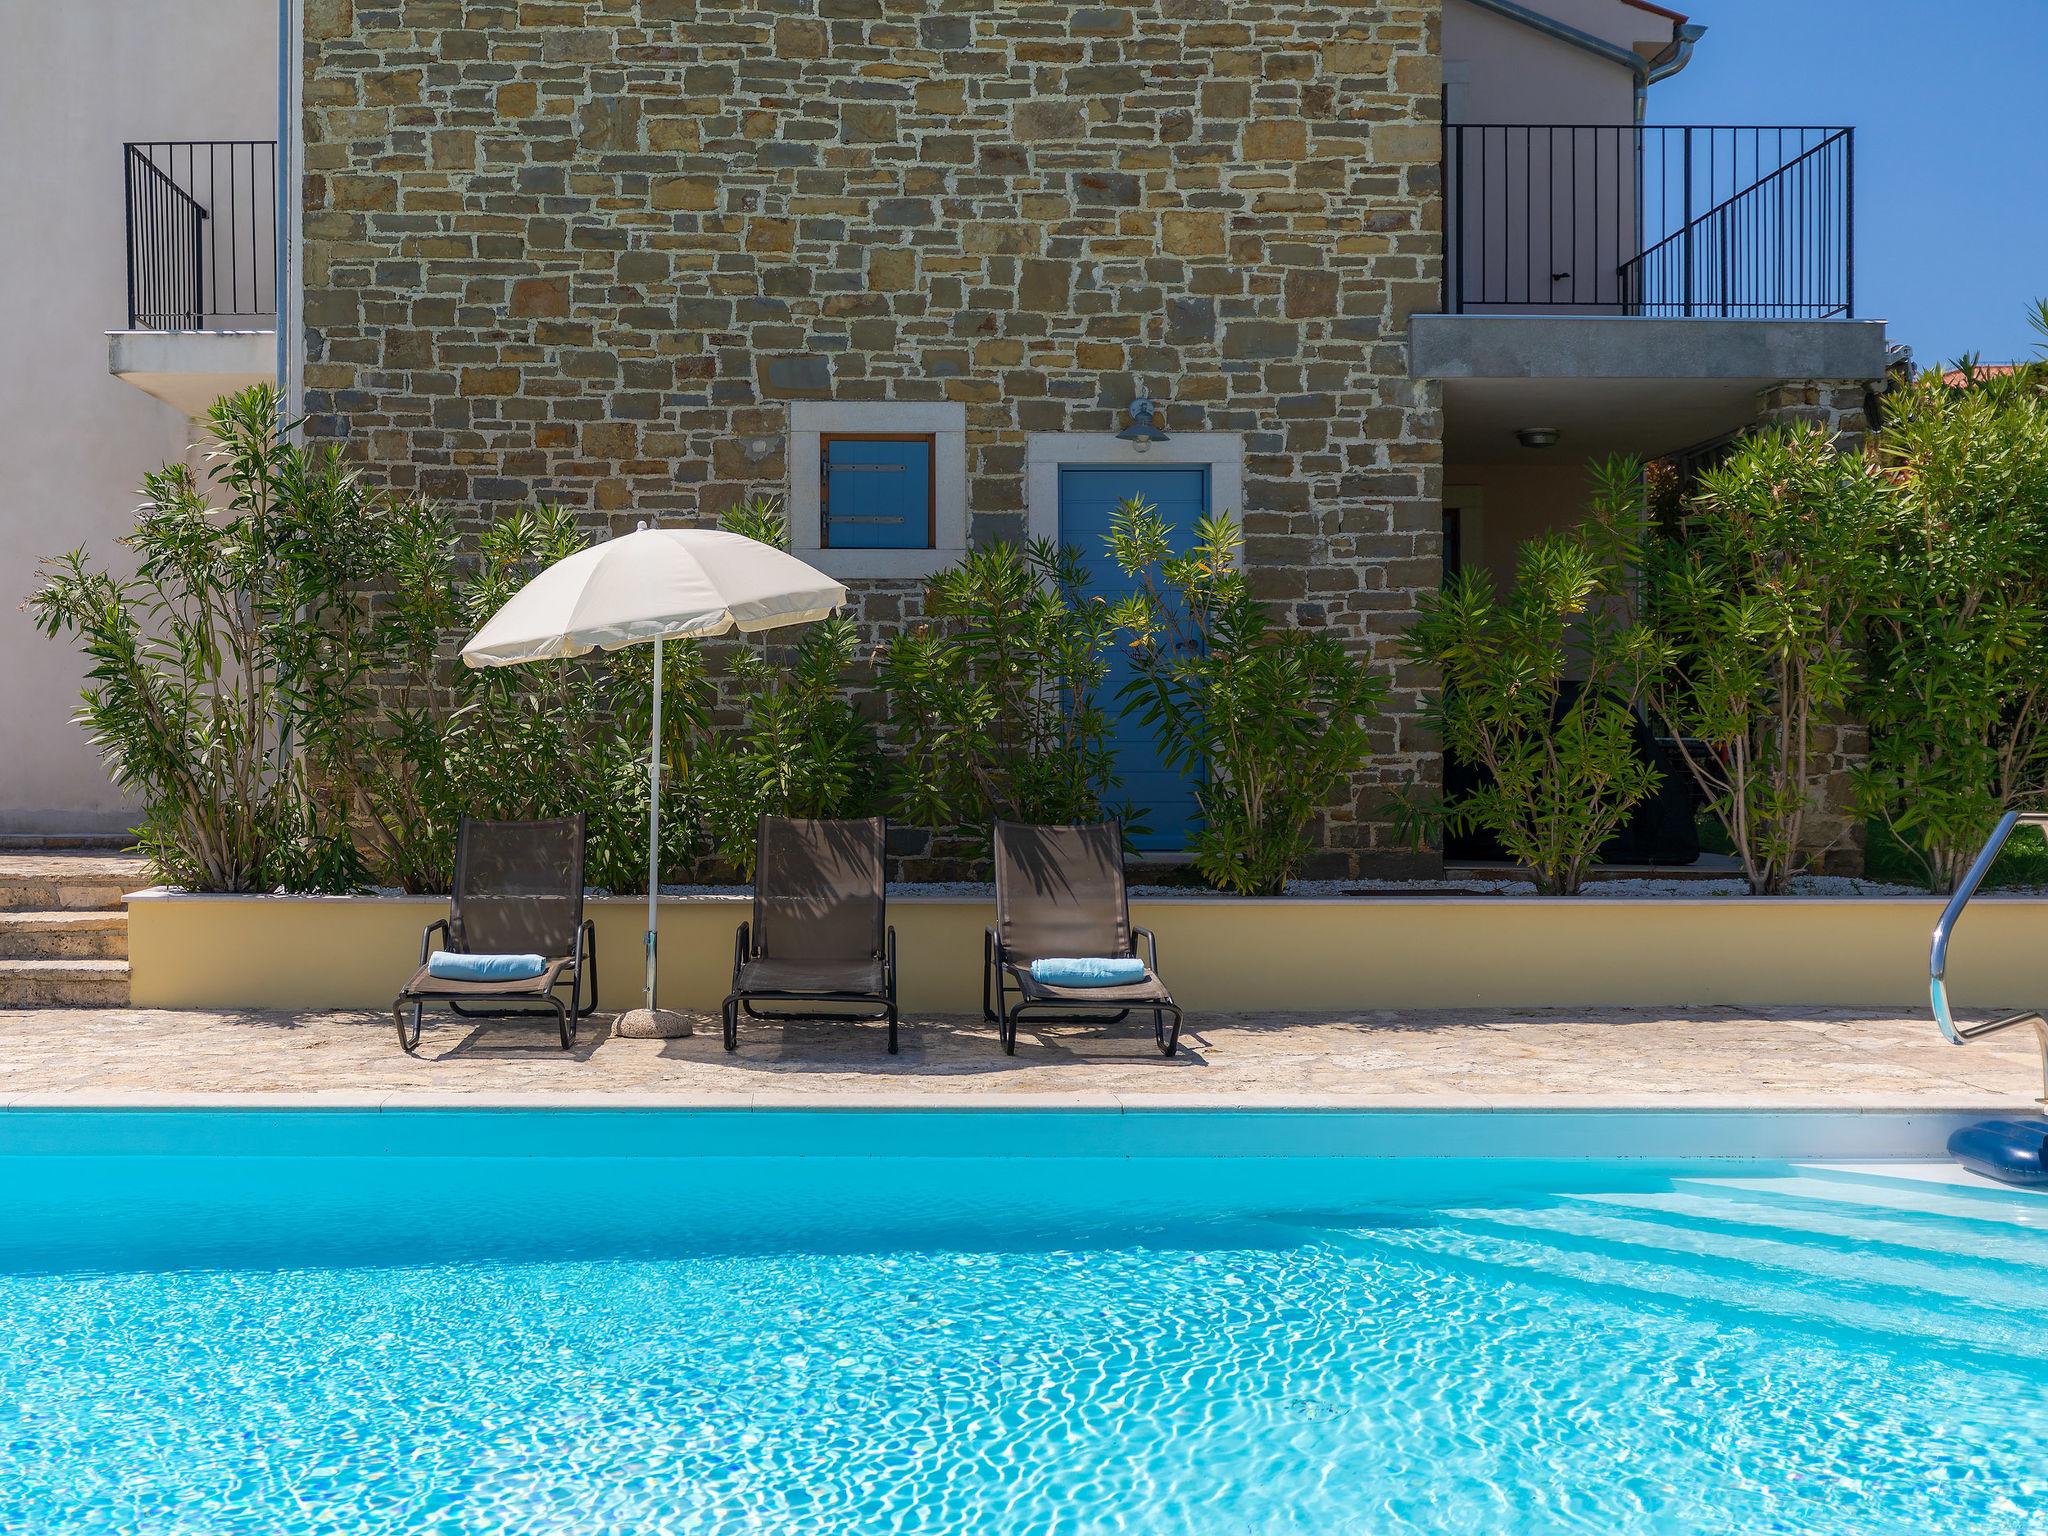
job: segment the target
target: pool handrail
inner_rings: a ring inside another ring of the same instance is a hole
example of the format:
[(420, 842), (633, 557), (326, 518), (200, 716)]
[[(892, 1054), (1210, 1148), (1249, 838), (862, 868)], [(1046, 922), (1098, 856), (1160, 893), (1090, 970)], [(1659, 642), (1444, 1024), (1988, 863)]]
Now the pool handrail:
[(1947, 994), (1945, 977), (1948, 947), (1955, 927), (2013, 831), (2022, 824), (2048, 828), (2048, 812), (2009, 811), (2004, 814), (1956, 888), (1933, 929), (1930, 952), (1930, 996), (1936, 1021), (1950, 1044), (1963, 1045), (2021, 1024), (2032, 1024), (2038, 1035), (2042, 1058), (2043, 1085), (2042, 1100), (2048, 1104), (2048, 1018), (2035, 1011), (2023, 1011), (1972, 1024), (1958, 1024), (1953, 1015)]

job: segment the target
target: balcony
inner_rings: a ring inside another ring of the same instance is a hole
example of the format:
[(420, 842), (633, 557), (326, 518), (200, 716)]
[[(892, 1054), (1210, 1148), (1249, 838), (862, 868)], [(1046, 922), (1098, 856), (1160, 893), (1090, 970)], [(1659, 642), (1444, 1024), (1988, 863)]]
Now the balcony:
[(109, 371), (189, 415), (198, 415), (216, 396), (275, 376), (277, 238), (275, 141), (136, 141), (123, 147), (123, 187), (126, 240), (127, 328), (109, 333)]
[(1451, 313), (1564, 313), (1731, 319), (1834, 319), (1854, 315), (1853, 134), (1848, 128), (1450, 124), (1445, 129), (1446, 255), (1444, 309)]
[(1854, 319), (1853, 135), (1847, 128), (1455, 124), (1444, 127), (1445, 261), (1442, 312), (1411, 317), (1410, 376), (1442, 381), (1446, 463), (1528, 463), (1518, 430), (1538, 426), (1577, 463), (1609, 453), (1660, 454), (1721, 437), (1753, 420), (1760, 393), (1785, 380), (1877, 381), (1888, 363), (1883, 322)]

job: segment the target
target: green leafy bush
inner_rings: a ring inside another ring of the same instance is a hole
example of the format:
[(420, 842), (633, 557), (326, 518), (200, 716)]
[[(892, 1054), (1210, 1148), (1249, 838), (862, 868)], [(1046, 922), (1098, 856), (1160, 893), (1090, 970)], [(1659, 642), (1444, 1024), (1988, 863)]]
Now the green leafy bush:
[[(715, 858), (751, 879), (756, 855), (758, 819), (763, 815), (826, 818), (871, 815), (880, 802), (883, 774), (875, 731), (848, 700), (847, 691), (860, 649), (860, 634), (850, 619), (838, 615), (804, 627), (785, 666), (743, 640), (726, 661), (741, 701), (738, 728), (718, 731), (699, 722), (693, 741), (688, 781)], [(786, 550), (790, 539), (779, 502), (757, 497), (721, 517), (720, 527)]]
[[(347, 889), (366, 876), (350, 820), (358, 789), (350, 741), (369, 708), (371, 678), (402, 658), (448, 597), (433, 571), (446, 552), (447, 525), (429, 506), (367, 489), (332, 450), (304, 451), (279, 434), (275, 389), (261, 385), (217, 402), (207, 417), (213, 438), (206, 484), (180, 463), (148, 475), (140, 524), (123, 542), (135, 557), (136, 574), (124, 579), (94, 566), (82, 548), (46, 563), (28, 605), (45, 634), (75, 637), (90, 662), (81, 715), (117, 783), (142, 803), (138, 842), (165, 879), (199, 890)], [(410, 606), (379, 604), (373, 593), (406, 590)]]
[(1858, 807), (1889, 828), (1932, 889), (1952, 890), (2004, 810), (2037, 807), (2048, 794), (2048, 365), (2033, 365), (2005, 376), (1972, 377), (1953, 388), (1935, 370), (1890, 395), (1877, 449), (1892, 492), (1883, 501), (1882, 570), (1868, 628), (1868, 670), (1855, 704), (1872, 731), (1869, 760), (1857, 777)]
[[(455, 708), (441, 721), (438, 762), (430, 719), (418, 735), (426, 753), (415, 771), (444, 796), (433, 810), (432, 844), (451, 862), (431, 872), (442, 890), (452, 869), (454, 826), (462, 815), (500, 819), (529, 819), (581, 813), (588, 817), (587, 877), (592, 884), (622, 892), (646, 889), (647, 754), (651, 729), (652, 646), (636, 646), (588, 657), (483, 669), (454, 667)], [(569, 508), (545, 506), (509, 513), (481, 534), (478, 567), (462, 593), (463, 627), (443, 639), (442, 651), (450, 654), (535, 575), (588, 543)], [(702, 654), (693, 643), (664, 645), (664, 783), (662, 867), (672, 874), (686, 866), (695, 852), (696, 818), (686, 776), (690, 738), (702, 726), (706, 689)]]
[(696, 744), (691, 782), (714, 856), (750, 878), (754, 868), (757, 822), (761, 815), (826, 818), (872, 814), (881, 795), (882, 772), (874, 731), (841, 692), (860, 648), (859, 632), (848, 618), (833, 617), (805, 627), (788, 666), (777, 665), (751, 649), (741, 648), (729, 657), (729, 670), (741, 694), (741, 718), (736, 730), (706, 732)]
[[(584, 658), (473, 670), (456, 661), (461, 643), (539, 572), (587, 544), (573, 512), (551, 505), (511, 512), (480, 535), (474, 562), (459, 562), (453, 525), (436, 506), (368, 489), (332, 450), (302, 451), (278, 432), (276, 392), (258, 387), (214, 406), (213, 503), (186, 465), (169, 465), (147, 479), (148, 503), (130, 545), (139, 570), (126, 582), (93, 565), (82, 549), (47, 563), (28, 605), (47, 634), (77, 636), (92, 666), (82, 715), (117, 781), (144, 804), (138, 839), (164, 878), (198, 890), (345, 890), (382, 882), (421, 892), (447, 890), (460, 818), (528, 819), (580, 813), (588, 818), (587, 878), (616, 891), (644, 890), (653, 654), (647, 645)], [(662, 870), (672, 879), (689, 870), (707, 824), (721, 848), (751, 863), (753, 819), (760, 813), (850, 815), (874, 802), (879, 773), (872, 731), (839, 693), (857, 645), (851, 625), (837, 619), (806, 631), (787, 670), (743, 648), (732, 665), (745, 705), (737, 731), (712, 730), (704, 649), (692, 641), (664, 645)], [(787, 547), (778, 504), (759, 499), (728, 514), (725, 527)]]
[(898, 813), (920, 826), (987, 825), (994, 818), (1040, 823), (1090, 822), (1103, 818), (1108, 797), (1120, 784), (1108, 744), (1109, 717), (1099, 698), (1115, 627), (1107, 605), (1088, 596), (1078, 554), (1039, 541), (1025, 549), (1002, 543), (971, 552), (959, 565), (931, 579), (925, 594), (926, 621), (883, 649), (879, 676), (897, 758), (893, 794)]
[[(1816, 750), (1818, 736), (1851, 701), (1861, 683), (1860, 642), (1879, 575), (1887, 483), (1863, 455), (1839, 453), (1824, 429), (1769, 430), (1744, 441), (1722, 465), (1706, 471), (1676, 530), (1646, 542), (1640, 582), (1621, 573), (1610, 589), (1617, 603), (1641, 602), (1640, 623), (1630, 634), (1643, 696), (1726, 831), (1753, 892), (1779, 894), (1802, 861), (1808, 814), (1823, 801), (1827, 764)], [(1631, 471), (1625, 462), (1602, 471), (1608, 477)]]
[[(1541, 536), (1521, 546), (1513, 587), (1499, 595), (1485, 572), (1467, 568), (1420, 602), (1420, 617), (1403, 641), (1407, 657), (1437, 672), (1441, 687), (1425, 701), (1424, 716), (1450, 753), (1484, 770), (1489, 782), (1436, 804), (1412, 798), (1396, 810), (1416, 834), (1436, 835), (1446, 828), (1488, 830), (1547, 894), (1576, 894), (1599, 850), (1660, 782), (1660, 774), (1637, 750), (1634, 735), (1634, 681), (1620, 616), (1606, 595), (1624, 579), (1632, 547), (1627, 519), (1597, 519), (1580, 529)], [(1633, 509), (1640, 490), (1632, 466), (1617, 463), (1601, 469), (1601, 496), (1609, 511)]]
[(1203, 518), (1186, 553), (1174, 553), (1170, 529), (1153, 505), (1135, 496), (1114, 508), (1109, 548), (1136, 590), (1113, 608), (1116, 624), (1127, 633), (1133, 675), (1120, 692), (1129, 713), (1153, 730), (1167, 764), (1194, 782), (1202, 823), (1192, 834), (1193, 867), (1213, 886), (1243, 894), (1279, 894), (1299, 872), (1310, 850), (1308, 832), (1314, 816), (1336, 798), (1369, 757), (1369, 726), (1384, 705), (1384, 685), (1332, 635), (1276, 629), (1264, 604), (1253, 597), (1240, 567), (1241, 531), (1227, 514)]

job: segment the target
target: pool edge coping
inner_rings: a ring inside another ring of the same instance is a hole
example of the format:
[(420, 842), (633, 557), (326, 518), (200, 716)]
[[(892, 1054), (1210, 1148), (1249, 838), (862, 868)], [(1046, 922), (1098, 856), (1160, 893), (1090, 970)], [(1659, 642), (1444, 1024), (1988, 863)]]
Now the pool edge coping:
[(336, 1112), (480, 1111), (746, 1113), (944, 1113), (1124, 1115), (1230, 1113), (1493, 1115), (1503, 1114), (1724, 1116), (1729, 1115), (2042, 1115), (2040, 1102), (1986, 1091), (1937, 1097), (1868, 1095), (1833, 1098), (1726, 1095), (1689, 1098), (1678, 1104), (1660, 1097), (1615, 1095), (1215, 1094), (987, 1094), (822, 1092), (810, 1093), (704, 1093), (585, 1090), (489, 1091), (413, 1090), (100, 1092), (88, 1090), (49, 1090), (0, 1095), (0, 1111), (187, 1111)]

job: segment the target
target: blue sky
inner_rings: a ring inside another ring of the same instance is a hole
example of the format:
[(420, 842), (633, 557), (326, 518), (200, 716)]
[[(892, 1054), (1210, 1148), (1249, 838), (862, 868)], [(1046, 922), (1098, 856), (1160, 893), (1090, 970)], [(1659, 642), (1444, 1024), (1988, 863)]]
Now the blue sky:
[(2048, 0), (1665, 0), (1709, 28), (1687, 70), (1651, 89), (1649, 121), (1670, 123), (1847, 125), (1856, 128), (1856, 306), (1859, 316), (1886, 319), (1891, 339), (1908, 343), (1922, 366), (1973, 350), (1990, 362), (2032, 356), (2036, 340), (2024, 319), (2033, 298), (2048, 297), (2048, 124), (2041, 113), (2048, 82)]

